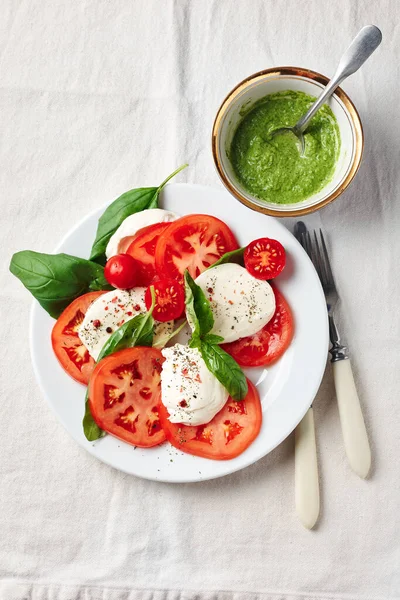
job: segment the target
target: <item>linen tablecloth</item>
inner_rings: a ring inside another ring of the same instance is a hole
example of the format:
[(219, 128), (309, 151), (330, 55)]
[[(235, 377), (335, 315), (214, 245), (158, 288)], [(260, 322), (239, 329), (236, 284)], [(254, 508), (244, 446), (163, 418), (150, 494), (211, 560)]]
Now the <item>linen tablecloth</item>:
[[(400, 54), (400, 3), (396, 0), (367, 1), (335, 0), (111, 0), (2, 0), (0, 5), (1, 209), (1, 283), (0, 588), (0, 600), (384, 600), (400, 597), (399, 503), (400, 241), (400, 129), (399, 106)], [(156, 185), (181, 162), (191, 163), (179, 180), (220, 186), (211, 156), (210, 132), (215, 112), (227, 92), (240, 80), (259, 69), (280, 65), (298, 65), (331, 75), (341, 53), (361, 26), (375, 22), (383, 30), (383, 43), (367, 64), (343, 86), (359, 108), (365, 131), (365, 156), (356, 180), (340, 199), (307, 220), (322, 225), (329, 238), (334, 269), (342, 299), (341, 324), (351, 348), (355, 375), (372, 445), (373, 467), (370, 479), (364, 482), (351, 472), (344, 453), (329, 364), (315, 405), (323, 509), (318, 527), (312, 533), (303, 529), (294, 513), (294, 472), (292, 436), (267, 457), (245, 470), (216, 481), (183, 485), (153, 483), (122, 474), (101, 463), (77, 446), (48, 409), (33, 375), (28, 346), (30, 298), (19, 282), (7, 272), (11, 253), (24, 248), (51, 251), (72, 225), (101, 204), (138, 185)]]

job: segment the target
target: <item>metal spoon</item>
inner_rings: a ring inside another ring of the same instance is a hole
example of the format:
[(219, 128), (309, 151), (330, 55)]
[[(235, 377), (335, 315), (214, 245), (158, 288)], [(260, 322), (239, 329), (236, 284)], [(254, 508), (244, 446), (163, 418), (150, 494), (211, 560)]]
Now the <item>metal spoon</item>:
[(373, 25), (369, 25), (362, 28), (343, 55), (333, 77), (319, 96), (306, 113), (293, 127), (284, 127), (274, 130), (271, 134), (272, 137), (282, 134), (291, 133), (295, 135), (299, 143), (300, 149), (300, 154), (304, 155), (305, 143), (303, 134), (312, 118), (319, 109), (330, 97), (343, 80), (358, 70), (380, 44), (382, 39), (382, 34), (378, 27)]

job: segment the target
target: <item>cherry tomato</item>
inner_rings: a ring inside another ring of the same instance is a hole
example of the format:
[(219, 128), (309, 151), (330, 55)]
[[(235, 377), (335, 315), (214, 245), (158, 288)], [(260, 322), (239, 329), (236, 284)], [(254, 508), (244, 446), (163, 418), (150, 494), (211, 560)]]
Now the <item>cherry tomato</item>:
[(248, 393), (245, 399), (239, 402), (233, 401), (230, 397), (220, 412), (207, 424), (198, 426), (189, 426), (181, 424), (171, 423), (168, 418), (169, 414), (165, 406), (160, 401), (159, 412), (160, 421), (168, 441), (179, 450), (195, 455), (211, 459), (220, 460), (232, 459), (242, 453), (254, 440), (260, 431), (262, 420), (262, 414), (261, 405), (258, 393), (254, 385), (248, 379)]
[(245, 367), (266, 366), (279, 359), (287, 349), (292, 339), (294, 330), (293, 319), (290, 309), (284, 297), (275, 286), (273, 287), (276, 303), (276, 309), (273, 318), (258, 332), (251, 336), (245, 337), (233, 342), (222, 345), (222, 348), (234, 358), (238, 364)]
[(96, 366), (91, 377), (89, 387), (89, 399), (90, 409), (95, 421), (101, 429), (130, 444), (142, 447), (149, 447), (157, 445), (165, 441), (165, 435), (161, 427), (158, 407), (160, 400), (162, 363), (164, 359), (160, 351), (155, 348), (147, 347), (134, 347), (114, 353), (100, 361)]
[(74, 379), (79, 382), (87, 385), (91, 374), (96, 363), (82, 343), (78, 335), (78, 331), (87, 310), (94, 300), (105, 292), (99, 292), (91, 292), (83, 295), (74, 300), (63, 312), (57, 320), (53, 328), (51, 338), (53, 350), (58, 360), (65, 371)]
[(267, 280), (277, 277), (282, 271), (285, 266), (286, 256), (284, 248), (280, 242), (276, 240), (268, 238), (260, 238), (251, 242), (246, 248), (244, 254), (244, 259), (245, 267), (252, 276), (258, 279)]
[[(153, 317), (160, 322), (165, 322), (178, 319), (182, 316), (185, 306), (185, 295), (183, 287), (181, 283), (172, 279), (163, 279), (153, 283), (155, 294), (155, 307), (153, 313)], [(150, 287), (146, 290), (145, 297), (145, 303), (148, 310), (150, 309), (152, 303)]]
[(213, 216), (200, 214), (192, 214), (180, 218), (169, 224), (168, 228), (160, 234), (156, 247), (155, 260), (157, 272), (174, 279), (182, 280), (186, 268), (194, 279), (227, 252), (237, 249), (239, 246), (232, 232), (226, 224)]
[(123, 289), (129, 289), (135, 287), (137, 284), (137, 279), (138, 267), (136, 261), (128, 254), (119, 254), (110, 258), (105, 265), (104, 274), (109, 283), (116, 288)]

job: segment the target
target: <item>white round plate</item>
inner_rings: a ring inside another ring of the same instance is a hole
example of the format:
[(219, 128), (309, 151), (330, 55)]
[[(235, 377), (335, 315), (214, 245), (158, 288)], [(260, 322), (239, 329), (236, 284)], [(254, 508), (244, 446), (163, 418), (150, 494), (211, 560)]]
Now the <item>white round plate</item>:
[[(266, 368), (246, 369), (246, 375), (256, 384), (262, 402), (263, 422), (259, 436), (245, 452), (233, 460), (217, 461), (192, 456), (176, 450), (167, 443), (151, 449), (135, 448), (109, 435), (95, 442), (87, 442), (81, 425), (84, 409), (85, 388), (67, 376), (59, 364), (52, 350), (50, 336), (54, 321), (35, 301), (32, 309), (30, 333), (32, 358), (37, 380), (57, 418), (76, 441), (98, 459), (124, 472), (148, 479), (170, 482), (192, 482), (220, 477), (239, 470), (255, 462), (272, 450), (291, 433), (304, 415), (315, 397), (325, 368), (328, 345), (328, 331), (326, 306), (321, 286), (313, 266), (305, 252), (289, 231), (277, 220), (252, 211), (233, 199), (227, 191), (193, 184), (169, 184), (162, 193), (160, 205), (179, 214), (202, 213), (211, 214), (225, 221), (236, 235), (240, 244), (244, 245), (256, 238), (266, 236), (277, 239), (284, 245), (287, 255), (287, 266), (277, 282), (293, 311), (295, 323), (295, 335), (290, 347), (281, 359), (273, 366)], [(103, 211), (103, 207), (87, 217), (66, 236), (56, 251), (87, 257), (94, 239), (98, 220)]]

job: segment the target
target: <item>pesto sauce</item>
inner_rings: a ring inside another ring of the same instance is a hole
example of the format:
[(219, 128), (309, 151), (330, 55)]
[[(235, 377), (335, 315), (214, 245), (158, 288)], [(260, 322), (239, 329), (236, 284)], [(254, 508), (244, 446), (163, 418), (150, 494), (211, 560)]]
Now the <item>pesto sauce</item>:
[(293, 134), (287, 134), (271, 137), (271, 132), (279, 127), (292, 126), (305, 114), (316, 98), (299, 91), (283, 91), (266, 96), (253, 105), (239, 124), (232, 140), (229, 156), (238, 180), (248, 192), (260, 199), (279, 204), (295, 203), (304, 200), (319, 191), (332, 179), (340, 150), (340, 134), (336, 118), (328, 105), (323, 105), (312, 119), (305, 133), (305, 154), (300, 156), (298, 144)]

